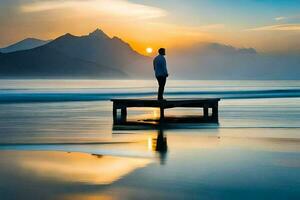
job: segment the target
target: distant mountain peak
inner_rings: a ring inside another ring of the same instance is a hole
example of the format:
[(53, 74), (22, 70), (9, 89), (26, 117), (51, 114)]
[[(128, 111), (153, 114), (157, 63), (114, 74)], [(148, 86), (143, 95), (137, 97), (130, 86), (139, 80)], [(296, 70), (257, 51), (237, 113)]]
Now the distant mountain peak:
[(208, 55), (217, 54), (234, 54), (238, 53), (243, 54), (257, 54), (257, 51), (253, 48), (240, 48), (225, 44), (218, 43), (214, 42), (200, 42), (202, 43), (198, 43), (193, 46), (188, 48), (187, 51), (191, 52), (195, 54), (210, 54)]
[(69, 33), (64, 34), (66, 35), (60, 36), (63, 37), (75, 37), (75, 36)]
[(89, 33), (89, 36), (94, 37), (100, 37), (109, 38), (109, 36), (104, 33), (101, 29), (97, 28), (96, 30), (91, 33)]
[(113, 36), (112, 40), (119, 41), (123, 43), (129, 44), (126, 42), (120, 38), (116, 36)]
[(26, 38), (16, 43), (10, 45), (4, 48), (0, 49), (1, 52), (4, 53), (8, 53), (18, 51), (32, 49), (37, 47), (42, 46), (50, 42), (52, 40), (44, 40), (33, 38)]
[(129, 44), (120, 38), (115, 36), (111, 39), (114, 41), (119, 42), (117, 43), (122, 43), (123, 45), (130, 46)]
[(30, 38), (26, 38), (18, 42), (19, 44), (19, 42), (32, 41), (38, 41), (42, 42), (47, 40), (35, 39), (37, 38), (28, 37)]

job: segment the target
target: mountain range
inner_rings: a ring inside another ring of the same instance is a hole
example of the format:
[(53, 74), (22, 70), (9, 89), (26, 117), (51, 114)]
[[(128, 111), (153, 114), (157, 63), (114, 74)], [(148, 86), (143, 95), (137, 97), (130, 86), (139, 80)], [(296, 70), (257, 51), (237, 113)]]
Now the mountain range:
[[(117, 37), (108, 37), (102, 30), (98, 29), (88, 35), (80, 36), (75, 36), (69, 33), (59, 37), (51, 41), (46, 41), (36, 42), (34, 46), (27, 45), (26, 50), (17, 49), (8, 53), (0, 53), (0, 77), (22, 77), (39, 78), (43, 77), (50, 78), (109, 78), (138, 79), (153, 78), (152, 58), (147, 56), (142, 55), (132, 49), (130, 45)], [(236, 48), (232, 46), (216, 43), (205, 43), (201, 42), (185, 48), (171, 49), (167, 49), (167, 58), (170, 78), (181, 79), (236, 79), (240, 80), (245, 79), (300, 79), (300, 58), (299, 54), (270, 54), (258, 53), (254, 48)], [(11, 46), (18, 46), (19, 43)]]
[(18, 51), (32, 49), (46, 44), (52, 40), (43, 40), (32, 38), (27, 38), (23, 40), (16, 43), (3, 48), (0, 48), (0, 52), (4, 53), (8, 53)]
[(75, 36), (68, 33), (42, 46), (26, 50), (0, 54), (0, 76), (5, 77), (62, 77), (107, 78), (127, 78), (141, 73), (140, 76), (143, 77), (142, 72), (146, 72), (145, 65), (141, 65), (141, 63), (150, 63), (150, 58), (139, 54), (135, 51), (126, 43), (119, 38), (116, 37), (110, 38), (105, 33), (98, 29), (88, 35), (82, 36)]
[(169, 62), (175, 78), (186, 79), (200, 79), (231, 80), (281, 80), (300, 80), (300, 58), (299, 54), (289, 53), (291, 54), (274, 54), (258, 53), (254, 48), (236, 48), (229, 45), (214, 43), (201, 43), (193, 45), (192, 47), (177, 50), (169, 54)]

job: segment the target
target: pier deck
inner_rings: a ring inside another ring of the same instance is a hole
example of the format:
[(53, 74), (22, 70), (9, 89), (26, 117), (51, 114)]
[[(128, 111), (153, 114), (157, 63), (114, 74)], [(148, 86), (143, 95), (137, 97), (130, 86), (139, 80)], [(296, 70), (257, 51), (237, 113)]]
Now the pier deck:
[[(200, 99), (166, 99), (162, 100), (152, 99), (110, 99), (113, 103), (113, 116), (114, 124), (121, 122), (126, 122), (127, 114), (127, 108), (134, 107), (151, 107), (160, 109), (160, 120), (163, 121), (165, 116), (163, 111), (166, 109), (178, 107), (197, 108), (203, 108), (203, 119), (208, 122), (218, 122), (218, 102), (221, 100), (218, 98), (202, 98)], [(121, 110), (121, 118), (122, 119), (118, 120), (118, 110)], [(209, 115), (209, 109), (211, 109), (211, 115)]]

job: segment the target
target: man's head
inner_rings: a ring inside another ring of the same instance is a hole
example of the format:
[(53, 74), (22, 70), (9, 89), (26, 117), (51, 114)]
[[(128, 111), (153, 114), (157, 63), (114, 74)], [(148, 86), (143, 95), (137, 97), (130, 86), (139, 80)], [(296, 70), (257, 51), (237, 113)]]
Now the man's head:
[(159, 54), (162, 55), (166, 55), (166, 51), (165, 48), (160, 48), (158, 51)]

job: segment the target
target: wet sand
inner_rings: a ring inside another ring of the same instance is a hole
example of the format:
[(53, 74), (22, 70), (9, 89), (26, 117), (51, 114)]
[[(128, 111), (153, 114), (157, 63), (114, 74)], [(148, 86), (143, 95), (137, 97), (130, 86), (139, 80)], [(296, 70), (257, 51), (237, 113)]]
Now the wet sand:
[[(19, 145), (22, 151), (11, 150), (17, 146), (8, 147), (0, 152), (0, 196), (4, 199), (135, 199), (283, 199), (298, 199), (300, 195), (300, 141), (296, 139), (288, 139), (268, 137), (236, 137), (212, 134), (209, 130), (206, 134), (185, 133), (158, 133), (145, 134), (137, 141), (132, 143), (81, 145), (59, 145), (54, 148), (50, 145)], [(167, 143), (161, 143), (162, 138)], [(131, 135), (126, 134), (130, 139)]]

